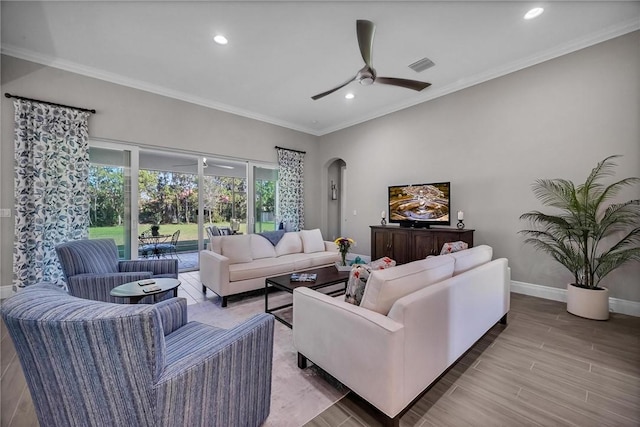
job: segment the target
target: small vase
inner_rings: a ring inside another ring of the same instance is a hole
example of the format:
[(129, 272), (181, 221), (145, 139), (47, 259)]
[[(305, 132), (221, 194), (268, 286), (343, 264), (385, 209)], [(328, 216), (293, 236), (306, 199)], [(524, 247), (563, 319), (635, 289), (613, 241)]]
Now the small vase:
[(342, 252), (344, 253), (341, 253), (341, 266), (345, 266), (347, 265), (346, 262), (346, 252)]

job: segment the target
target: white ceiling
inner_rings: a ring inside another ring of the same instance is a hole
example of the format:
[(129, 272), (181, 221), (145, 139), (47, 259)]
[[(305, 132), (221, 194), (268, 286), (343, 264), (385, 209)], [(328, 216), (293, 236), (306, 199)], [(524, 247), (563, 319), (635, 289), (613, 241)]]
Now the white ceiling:
[[(321, 135), (420, 103), (640, 28), (640, 2), (550, 1), (391, 2), (343, 1), (325, 2), (301, 1), (167, 2), (106, 2), (86, 1), (64, 2), (2, 2), (2, 53), (257, 119), (316, 135)], [(355, 82), (324, 98), (314, 101), (309, 97), (330, 89), (352, 77), (363, 65), (356, 40), (355, 23), (357, 19), (369, 19), (377, 25), (373, 49), (373, 64), (379, 75), (427, 81), (433, 85), (421, 92), (384, 85), (362, 86)], [(420, 74), (407, 66), (426, 56), (437, 64)], [(543, 6), (546, 12), (538, 18), (528, 22), (521, 17), (534, 6)], [(211, 41), (214, 33), (223, 33), (230, 41), (225, 47)], [(357, 96), (348, 101), (343, 97), (349, 90)]]

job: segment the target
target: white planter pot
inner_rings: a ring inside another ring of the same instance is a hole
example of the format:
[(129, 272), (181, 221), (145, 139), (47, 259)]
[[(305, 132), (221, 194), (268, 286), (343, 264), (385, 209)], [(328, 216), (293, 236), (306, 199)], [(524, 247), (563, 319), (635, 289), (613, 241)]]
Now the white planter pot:
[(572, 314), (589, 319), (600, 320), (608, 320), (609, 316), (609, 291), (607, 288), (595, 289), (587, 289), (568, 284), (567, 289), (567, 311)]

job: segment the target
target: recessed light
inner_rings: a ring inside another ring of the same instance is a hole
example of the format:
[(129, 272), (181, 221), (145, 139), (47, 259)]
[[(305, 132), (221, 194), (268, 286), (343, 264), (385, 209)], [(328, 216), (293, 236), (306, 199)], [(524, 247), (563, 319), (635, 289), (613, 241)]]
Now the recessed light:
[(355, 95), (352, 93), (347, 93), (345, 96), (346, 99), (351, 99), (355, 98)]
[(541, 15), (544, 11), (544, 9), (540, 7), (537, 7), (530, 10), (524, 15), (524, 19), (528, 20), (533, 19)]
[(214, 41), (219, 44), (222, 45), (226, 45), (228, 42), (227, 38), (224, 36), (219, 34), (214, 36)]

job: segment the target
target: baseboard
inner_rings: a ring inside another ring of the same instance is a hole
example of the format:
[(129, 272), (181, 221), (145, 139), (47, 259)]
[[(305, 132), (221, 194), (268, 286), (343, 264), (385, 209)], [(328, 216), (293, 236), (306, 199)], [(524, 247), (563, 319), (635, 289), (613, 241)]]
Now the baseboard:
[(524, 282), (515, 281), (511, 280), (511, 292), (557, 301), (566, 302), (566, 289), (555, 288), (547, 286), (533, 284)]
[(8, 286), (0, 286), (0, 299), (5, 299), (13, 295), (15, 293), (14, 292), (11, 285), (6, 285)]
[[(511, 292), (557, 301), (566, 302), (566, 289), (557, 288), (516, 281), (511, 281)], [(610, 312), (619, 313), (633, 316), (640, 317), (640, 302), (626, 300), (610, 297), (609, 302)]]

